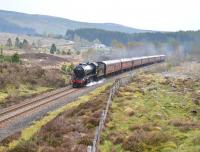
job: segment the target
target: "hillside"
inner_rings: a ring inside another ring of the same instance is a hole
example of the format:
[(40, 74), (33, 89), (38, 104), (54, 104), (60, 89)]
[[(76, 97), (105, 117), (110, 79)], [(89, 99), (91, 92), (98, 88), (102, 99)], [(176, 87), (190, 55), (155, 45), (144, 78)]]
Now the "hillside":
[(1, 17), (0, 18), (0, 22), (1, 20), (0, 25), (0, 32), (7, 32), (21, 34), (34, 34), (36, 33), (34, 29), (31, 28), (21, 27), (20, 26), (10, 22), (6, 20)]
[[(23, 32), (21, 33), (26, 33), (30, 34), (30, 32), (26, 32), (27, 28), (32, 30), (39, 34), (47, 33), (56, 34), (62, 34), (62, 35), (66, 33), (66, 30), (70, 29), (75, 30), (73, 29), (88, 28), (95, 28), (107, 30), (112, 31), (116, 31), (128, 33), (134, 33), (147, 32), (144, 30), (142, 30), (124, 26), (116, 24), (110, 23), (92, 23), (80, 22), (62, 18), (49, 16), (41, 15), (18, 13), (19, 12), (6, 11), (0, 10), (0, 21), (1, 19), (0, 30), (2, 32), (8, 32), (17, 33), (19, 28), (25, 28)], [(7, 25), (7, 29), (5, 30), (3, 25), (1, 24), (5, 24)], [(12, 28), (14, 26), (17, 28)]]
[(86, 28), (81, 28), (83, 29), (72, 30), (68, 30), (66, 34), (67, 39), (74, 39), (75, 35), (77, 35), (84, 39), (91, 41), (93, 41), (96, 39), (100, 40), (103, 44), (110, 45), (111, 45), (113, 40), (116, 40), (124, 44), (128, 44), (128, 42), (135, 42), (133, 41), (146, 42), (170, 42), (174, 40), (178, 41), (179, 42), (198, 42), (200, 39), (200, 31), (189, 31), (169, 32), (153, 32), (141, 33), (129, 34), (131, 33), (116, 32), (98, 29)]

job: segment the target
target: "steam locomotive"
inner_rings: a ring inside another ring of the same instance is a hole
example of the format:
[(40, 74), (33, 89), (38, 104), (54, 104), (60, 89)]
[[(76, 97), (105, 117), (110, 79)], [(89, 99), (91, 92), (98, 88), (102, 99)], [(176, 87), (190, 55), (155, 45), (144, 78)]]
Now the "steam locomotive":
[(129, 70), (133, 69), (137, 67), (143, 66), (151, 64), (165, 61), (166, 56), (164, 55), (157, 55), (153, 56), (147, 56), (136, 58), (126, 58), (118, 60), (112, 60), (97, 62), (85, 63), (81, 63), (74, 68), (73, 72), (72, 81), (73, 87), (80, 87), (84, 86), (92, 81), (97, 81), (102, 78), (105, 77), (113, 75)]

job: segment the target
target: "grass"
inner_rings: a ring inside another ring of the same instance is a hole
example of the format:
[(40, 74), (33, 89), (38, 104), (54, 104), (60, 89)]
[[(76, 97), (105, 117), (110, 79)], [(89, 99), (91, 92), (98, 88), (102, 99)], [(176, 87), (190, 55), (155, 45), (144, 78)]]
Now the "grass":
[(42, 127), (49, 122), (55, 118), (60, 114), (67, 110), (74, 108), (80, 105), (81, 104), (85, 103), (90, 100), (90, 99), (94, 97), (102, 92), (112, 84), (110, 83), (96, 89), (88, 94), (78, 98), (77, 100), (66, 105), (52, 112), (49, 112), (45, 117), (38, 121), (34, 122), (33, 123), (31, 126), (25, 129), (21, 132), (21, 134), (20, 138), (9, 143), (7, 147), (0, 146), (0, 152), (7, 151), (9, 151), (22, 144), (23, 143), (27, 142), (25, 141), (30, 141), (34, 136), (37, 132), (39, 132)]
[(7, 93), (1, 92), (0, 93), (0, 104), (4, 103), (5, 102), (5, 98), (9, 95)]
[(25, 85), (20, 85), (19, 91), (19, 95), (21, 96), (25, 96), (29, 95), (36, 94), (48, 91), (54, 89), (49, 87), (36, 86), (34, 87), (28, 84)]
[[(195, 91), (191, 90), (200, 90), (200, 87), (197, 82), (189, 79), (187, 84), (184, 79), (177, 80), (177, 79), (167, 79), (158, 74), (143, 74), (135, 77), (134, 82), (125, 87), (121, 88), (114, 100), (112, 105), (110, 114), (111, 120), (107, 123), (106, 128), (102, 136), (102, 143), (99, 149), (104, 152), (115, 151), (131, 151), (135, 152), (146, 151), (152, 151), (177, 152), (182, 151), (180, 152), (200, 151), (199, 135), (200, 133), (200, 109), (192, 100)], [(191, 89), (185, 93), (184, 89)]]
[(54, 88), (47, 87), (37, 86), (33, 86), (29, 84), (23, 84), (19, 85), (19, 88), (17, 88), (13, 85), (9, 84), (11, 85), (7, 85), (6, 88), (0, 91), (0, 104), (2, 104), (6, 103), (6, 98), (10, 96), (11, 97), (23, 97), (30, 96), (35, 94), (39, 94), (53, 89)]

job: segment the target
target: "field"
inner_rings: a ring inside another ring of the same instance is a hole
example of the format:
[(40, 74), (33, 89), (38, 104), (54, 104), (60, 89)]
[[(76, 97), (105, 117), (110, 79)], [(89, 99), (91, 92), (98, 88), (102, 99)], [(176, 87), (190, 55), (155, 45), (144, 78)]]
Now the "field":
[(62, 64), (68, 63), (72, 63), (76, 64), (79, 60), (78, 58), (74, 58), (73, 56), (67, 56), (63, 57), (55, 55), (48, 54), (44, 53), (23, 53), (25, 54), (21, 54), (20, 56), (22, 59), (22, 61), (24, 65), (32, 67), (33, 66), (40, 66), (45, 69), (60, 69)]
[(196, 75), (199, 70), (199, 64), (193, 63), (194, 64), (188, 63), (171, 69), (167, 72), (161, 73), (144, 73), (135, 76), (131, 84), (120, 89), (117, 95), (114, 99), (110, 112), (110, 121), (106, 124), (106, 128), (103, 134), (100, 149), (101, 152), (117, 151), (115, 152), (130, 151), (135, 152), (152, 151), (173, 152), (171, 151), (188, 152), (196, 152), (200, 150), (199, 136), (200, 132), (200, 107), (199, 109), (200, 101), (200, 77)]
[(72, 42), (64, 39), (60, 39), (44, 37), (35, 36), (31, 36), (20, 34), (3, 33), (0, 33), (0, 44), (1, 44), (5, 45), (8, 39), (11, 38), (11, 39), (13, 43), (14, 46), (15, 42), (15, 38), (18, 37), (19, 37), (19, 38), (22, 42), (24, 38), (25, 39), (31, 44), (34, 42), (37, 46), (38, 40), (40, 44), (39, 44), (41, 48), (50, 48), (52, 44), (53, 43), (54, 43), (59, 46), (60, 46), (61, 50), (63, 48), (67, 48), (68, 45), (70, 47), (72, 44)]

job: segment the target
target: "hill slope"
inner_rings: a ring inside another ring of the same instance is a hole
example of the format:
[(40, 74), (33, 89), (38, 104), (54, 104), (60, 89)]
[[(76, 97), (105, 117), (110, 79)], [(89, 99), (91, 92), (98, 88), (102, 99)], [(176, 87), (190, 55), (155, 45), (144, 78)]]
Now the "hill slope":
[(34, 29), (30, 28), (25, 28), (24, 26), (24, 28), (10, 22), (0, 17), (0, 32), (7, 32), (12, 33), (27, 34), (34, 34), (36, 33)]
[[(38, 33), (41, 34), (45, 33), (60, 34), (65, 34), (66, 30), (71, 29), (71, 30), (83, 28), (94, 28), (112, 31), (115, 31), (129, 33), (134, 33), (147, 32), (144, 30), (142, 30), (124, 26), (118, 24), (108, 23), (92, 23), (80, 22), (62, 18), (49, 16), (41, 15), (37, 15), (27, 14), (9, 11), (6, 11), (0, 10), (1, 23), (5, 23), (3, 22), (9, 23), (13, 26), (16, 26), (20, 28), (26, 28), (34, 30)], [(19, 30), (12, 31), (14, 30), (10, 30), (10, 32), (15, 33)], [(3, 29), (1, 25), (0, 26), (0, 31), (4, 32), (4, 31), (1, 30)], [(8, 32), (7, 29), (5, 32)]]

